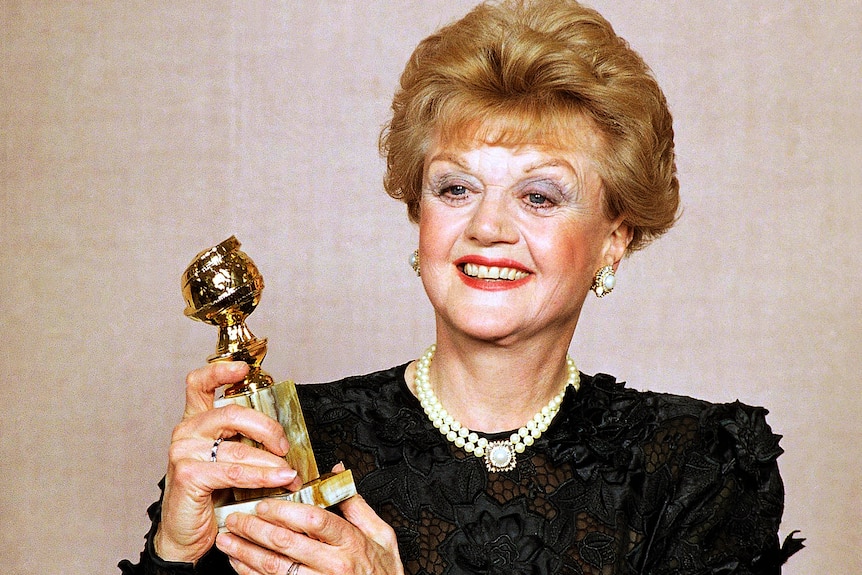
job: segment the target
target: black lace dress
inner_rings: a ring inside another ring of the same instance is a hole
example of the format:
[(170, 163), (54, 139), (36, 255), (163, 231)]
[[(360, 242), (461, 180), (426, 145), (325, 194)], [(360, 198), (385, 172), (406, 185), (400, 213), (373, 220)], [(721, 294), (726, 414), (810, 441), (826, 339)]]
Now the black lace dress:
[[(787, 557), (802, 546), (792, 536), (780, 547), (778, 533), (783, 507), (783, 487), (775, 460), (783, 452), (765, 420), (766, 410), (737, 403), (717, 405), (690, 398), (630, 390), (607, 375), (582, 376), (580, 391), (568, 391), (560, 411), (548, 431), (519, 457), (515, 470), (489, 474), (481, 460), (452, 445), (431, 424), (404, 382), (405, 366), (327, 384), (298, 386), (299, 394), (321, 470), (341, 461), (353, 472), (360, 494), (396, 531), (405, 572), (412, 574), (696, 574), (776, 574)], [(163, 562), (153, 554), (150, 535), (138, 566), (124, 560), (120, 565), (124, 574), (234, 574), (224, 556), (215, 548), (196, 565)], [(158, 502), (149, 509), (155, 528), (160, 514)]]

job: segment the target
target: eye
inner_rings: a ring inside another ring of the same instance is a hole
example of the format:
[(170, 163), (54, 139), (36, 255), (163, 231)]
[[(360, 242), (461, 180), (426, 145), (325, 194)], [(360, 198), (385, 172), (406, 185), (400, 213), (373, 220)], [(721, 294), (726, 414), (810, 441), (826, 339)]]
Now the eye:
[(474, 178), (460, 170), (455, 170), (446, 165), (434, 167), (427, 176), (427, 180), (424, 186), (424, 191), (443, 204), (453, 206), (460, 206), (470, 202), (478, 190), (479, 184)]
[(531, 205), (536, 206), (543, 206), (550, 205), (551, 201), (544, 195), (539, 193), (534, 193), (527, 194), (527, 200)]
[(525, 183), (520, 193), (520, 198), (525, 208), (529, 210), (546, 215), (553, 213), (554, 210), (567, 202), (567, 194), (562, 186), (556, 181), (547, 178), (543, 178)]
[(452, 206), (461, 205), (469, 202), (473, 196), (471, 187), (464, 183), (444, 183), (436, 187), (433, 193), (444, 203)]
[(441, 189), (441, 195), (447, 195), (451, 197), (462, 197), (468, 195), (468, 190), (466, 186), (458, 184), (454, 184), (445, 187)]
[(536, 191), (524, 194), (522, 198), (526, 208), (533, 211), (544, 213), (558, 206), (559, 202), (556, 196)]

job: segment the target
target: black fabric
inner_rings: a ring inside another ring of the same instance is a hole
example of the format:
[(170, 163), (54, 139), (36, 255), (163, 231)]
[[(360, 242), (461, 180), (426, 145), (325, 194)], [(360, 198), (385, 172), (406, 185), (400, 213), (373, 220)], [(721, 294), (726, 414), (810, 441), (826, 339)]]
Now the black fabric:
[[(406, 573), (417, 574), (686, 574), (709, 575), (777, 574), (786, 558), (802, 546), (792, 535), (781, 548), (778, 536), (784, 493), (776, 461), (782, 450), (765, 420), (767, 410), (737, 403), (716, 405), (686, 397), (630, 390), (607, 375), (582, 376), (580, 391), (570, 390), (549, 430), (520, 456), (514, 471), (490, 474), (479, 459), (453, 446), (432, 426), (404, 382), (405, 366), (327, 384), (297, 386), (320, 469), (328, 469), (341, 460), (353, 472), (360, 494), (396, 531)], [(121, 563), (124, 574), (234, 573), (223, 556), (215, 549), (191, 571), (188, 564), (155, 565), (149, 544), (138, 566)], [(158, 521), (157, 505), (151, 514)]]

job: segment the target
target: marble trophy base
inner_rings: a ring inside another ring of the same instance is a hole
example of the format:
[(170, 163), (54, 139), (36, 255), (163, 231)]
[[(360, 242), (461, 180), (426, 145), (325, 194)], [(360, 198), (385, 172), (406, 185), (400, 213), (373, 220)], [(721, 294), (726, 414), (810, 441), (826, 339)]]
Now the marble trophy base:
[(351, 470), (346, 470), (337, 474), (331, 473), (305, 484), (297, 492), (286, 492), (248, 500), (219, 505), (215, 506), (215, 515), (218, 522), (219, 533), (227, 531), (225, 524), (227, 516), (235, 512), (254, 514), (257, 504), (263, 499), (271, 499), (289, 501), (314, 505), (325, 508), (345, 500), (356, 494), (356, 490)]
[[(292, 492), (282, 489), (236, 489), (223, 493), (224, 500), (216, 500), (215, 511), (220, 531), (225, 531), (224, 522), (227, 516), (234, 512), (253, 513), (258, 502), (265, 498), (269, 498), (310, 504), (322, 507), (329, 507), (356, 494), (356, 488), (350, 469), (339, 473), (329, 473), (321, 477), (313, 453), (294, 383), (290, 380), (280, 383), (252, 390), (236, 395), (220, 398), (214, 402), (215, 407), (222, 407), (233, 403), (255, 409), (271, 417), (280, 423), (290, 444), (290, 449), (285, 459), (304, 482), (299, 490)], [(260, 446), (254, 442), (242, 437), (241, 441)]]

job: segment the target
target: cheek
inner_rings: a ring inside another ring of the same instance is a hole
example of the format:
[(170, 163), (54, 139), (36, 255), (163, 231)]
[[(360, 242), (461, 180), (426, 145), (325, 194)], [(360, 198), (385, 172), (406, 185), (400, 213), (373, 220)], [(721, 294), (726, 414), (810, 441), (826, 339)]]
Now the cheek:
[(429, 258), (436, 254), (447, 253), (459, 235), (459, 226), (453, 217), (446, 217), (445, 212), (440, 207), (425, 204), (423, 208), (422, 215), (419, 224), (419, 244), (423, 257)]
[(419, 247), (423, 257), (429, 255), (436, 243), (436, 237), (439, 229), (435, 222), (434, 215), (431, 210), (423, 209), (422, 215), (419, 224)]
[(592, 277), (601, 259), (602, 247), (602, 242), (599, 236), (595, 231), (579, 225), (570, 225), (551, 230), (543, 230), (544, 233), (534, 234), (528, 244), (532, 246), (535, 259), (544, 261), (546, 265), (562, 275), (575, 276), (588, 275)]
[(420, 265), (423, 271), (422, 278), (424, 283), (436, 274), (434, 270), (439, 268), (447, 258), (448, 249), (446, 247), (447, 242), (444, 235), (434, 216), (426, 211), (422, 216), (419, 227), (419, 239)]

